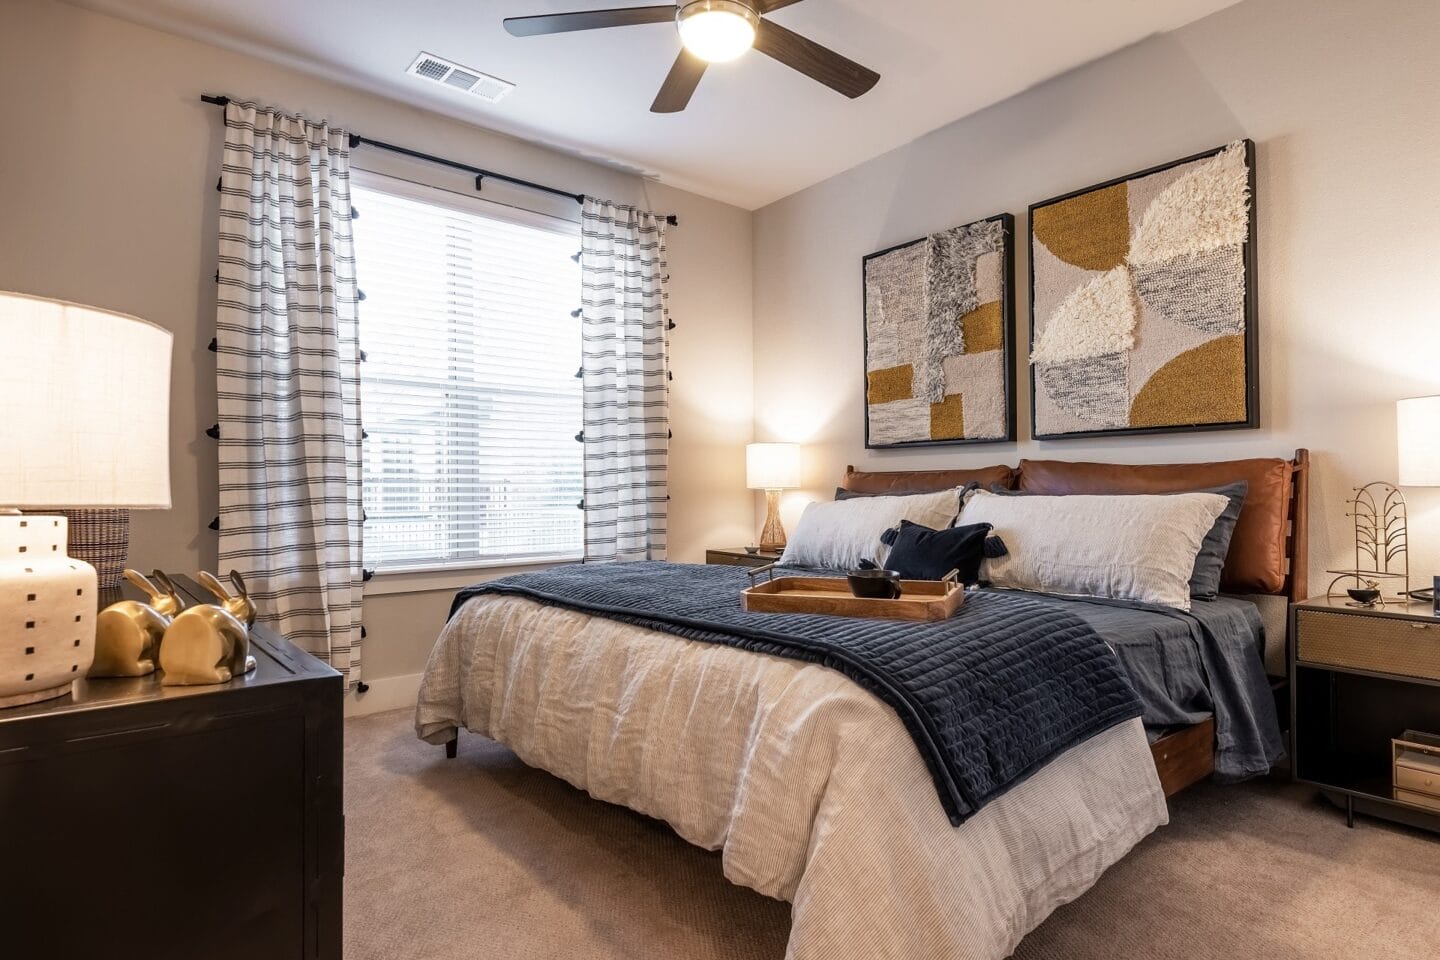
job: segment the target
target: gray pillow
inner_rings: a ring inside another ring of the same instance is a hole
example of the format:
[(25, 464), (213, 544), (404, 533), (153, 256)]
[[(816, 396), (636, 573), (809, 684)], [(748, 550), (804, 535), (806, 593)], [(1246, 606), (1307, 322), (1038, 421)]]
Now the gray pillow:
[(1214, 601), (1218, 595), (1224, 564), (1243, 505), (1248, 492), (1248, 481), (1237, 482), (1200, 491), (1224, 495), (1230, 502), (1217, 519), (1202, 543), (1190, 581), (1192, 598)]
[[(1248, 482), (1242, 480), (1220, 486), (1190, 491), (1174, 491), (1170, 493), (1210, 493), (1225, 496), (1229, 501), (1226, 508), (1215, 521), (1202, 543), (1190, 579), (1190, 592), (1193, 599), (1212, 600), (1217, 599), (1224, 564), (1241, 510), (1248, 492)], [(992, 487), (990, 492), (1007, 496), (1027, 496), (1040, 494)]]

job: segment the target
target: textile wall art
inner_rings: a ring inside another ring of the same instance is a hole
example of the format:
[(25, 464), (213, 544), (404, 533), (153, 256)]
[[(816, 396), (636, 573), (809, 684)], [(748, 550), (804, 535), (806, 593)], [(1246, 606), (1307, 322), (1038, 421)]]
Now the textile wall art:
[(866, 389), (866, 448), (1009, 441), (1015, 439), (1015, 402), (1013, 376), (1013, 216), (1004, 214), (941, 232), (867, 256), (863, 261)]
[(1032, 418), (1036, 439), (1258, 427), (1258, 410), (1253, 143), (1245, 139), (1199, 155), (1040, 203), (1030, 207)]

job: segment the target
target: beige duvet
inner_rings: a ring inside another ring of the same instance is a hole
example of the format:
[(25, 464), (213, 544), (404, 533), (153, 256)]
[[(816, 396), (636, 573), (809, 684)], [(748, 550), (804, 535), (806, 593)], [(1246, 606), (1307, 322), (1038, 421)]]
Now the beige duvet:
[(491, 595), (473, 599), (446, 625), (430, 658), (417, 705), (417, 734), (440, 744), (459, 726), (506, 744), (526, 763), (553, 773), (596, 797), (665, 820), (688, 842), (721, 852), (729, 880), (793, 904), (788, 957), (794, 960), (861, 958), (1002, 958), (1057, 906), (1075, 898), (1168, 816), (1140, 720), (1114, 727), (1062, 755), (956, 828), (949, 823), (918, 750), (893, 710), (837, 672), (799, 662), (679, 638), (517, 598)]

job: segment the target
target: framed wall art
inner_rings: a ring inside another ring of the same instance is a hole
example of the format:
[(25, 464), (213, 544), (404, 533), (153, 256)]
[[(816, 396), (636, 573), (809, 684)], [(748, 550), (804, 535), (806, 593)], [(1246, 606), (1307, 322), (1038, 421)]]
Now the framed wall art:
[(1245, 140), (1030, 206), (1031, 355), (1032, 425), (1035, 439), (1247, 428), (1258, 427), (1258, 339), (1255, 286), (1254, 144)]
[(1004, 214), (946, 230), (866, 256), (863, 261), (864, 307), (866, 448), (878, 448), (1013, 441), (1016, 435), (1013, 354), (1014, 217)]

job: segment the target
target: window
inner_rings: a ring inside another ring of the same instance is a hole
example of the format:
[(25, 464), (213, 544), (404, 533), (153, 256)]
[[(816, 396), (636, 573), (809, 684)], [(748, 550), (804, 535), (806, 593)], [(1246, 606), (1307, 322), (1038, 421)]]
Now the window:
[(581, 324), (571, 316), (580, 299), (580, 268), (573, 258), (580, 245), (578, 225), (372, 174), (356, 175), (353, 191), (357, 275), (366, 300), (360, 305), (360, 337), (368, 359), (362, 366), (362, 410), (365, 429), (365, 564), (373, 570), (430, 569), (578, 558), (583, 555), (582, 446), (575, 438), (582, 425), (580, 366)]

